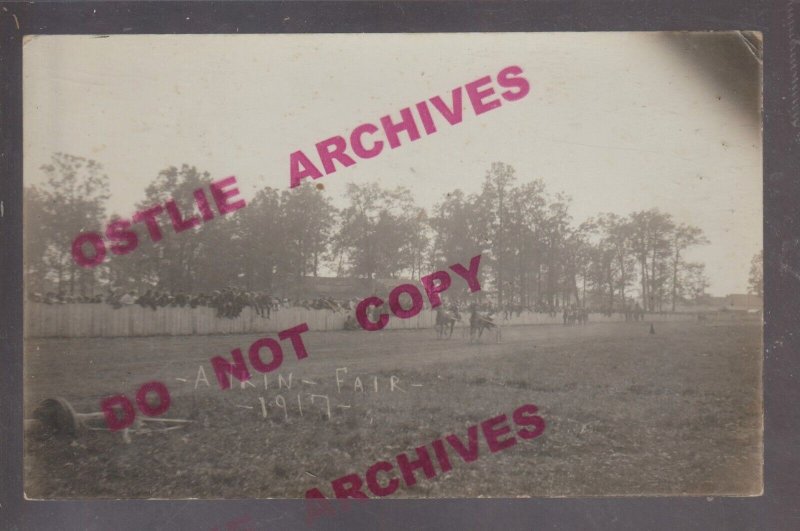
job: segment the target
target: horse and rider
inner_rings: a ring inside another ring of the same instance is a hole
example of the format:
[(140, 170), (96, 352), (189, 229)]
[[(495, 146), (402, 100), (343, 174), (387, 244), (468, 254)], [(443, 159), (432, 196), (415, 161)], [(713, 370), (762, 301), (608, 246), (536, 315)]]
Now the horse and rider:
[(497, 324), (495, 323), (490, 314), (483, 315), (478, 311), (478, 307), (476, 303), (472, 303), (470, 306), (470, 342), (480, 339), (484, 331), (490, 329), (496, 329), (498, 333), (498, 342), (499, 340), (499, 329)]
[(457, 306), (454, 304), (450, 306), (449, 311), (444, 309), (444, 305), (439, 305), (436, 310), (436, 322), (435, 326), (437, 333), (437, 339), (441, 339), (447, 336), (447, 339), (451, 338), (453, 333), (456, 322), (462, 320)]
[(576, 325), (574, 324), (584, 325), (588, 324), (588, 311), (584, 308), (577, 307), (573, 305), (569, 307), (565, 306), (563, 312), (563, 324), (566, 325)]
[[(456, 304), (453, 304), (448, 307), (441, 305), (436, 308), (436, 314), (435, 327), (437, 334), (437, 339), (447, 339), (451, 338), (454, 330), (455, 324), (461, 321), (462, 317)], [(469, 321), (469, 331), (470, 343), (480, 339), (485, 330), (495, 329), (499, 342), (499, 328), (492, 317), (491, 312), (484, 314), (479, 311), (477, 303), (472, 303), (469, 307), (470, 314)]]

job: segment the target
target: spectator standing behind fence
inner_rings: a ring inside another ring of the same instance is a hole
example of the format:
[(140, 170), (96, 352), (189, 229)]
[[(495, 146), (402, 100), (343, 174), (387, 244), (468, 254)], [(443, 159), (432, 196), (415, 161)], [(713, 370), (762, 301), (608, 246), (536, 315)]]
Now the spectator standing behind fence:
[(300, 307), (310, 310), (321, 310), (336, 313), (351, 311), (355, 305), (353, 301), (358, 299), (337, 301), (331, 297), (320, 296), (315, 298), (293, 300), (276, 298), (264, 291), (246, 291), (232, 286), (209, 293), (190, 294), (183, 292), (171, 292), (149, 288), (142, 295), (133, 290), (125, 291), (108, 287), (106, 295), (72, 297), (61, 293), (49, 292), (43, 295), (34, 291), (28, 295), (29, 301), (47, 304), (89, 303), (106, 303), (114, 309), (135, 305), (155, 311), (159, 308), (169, 307), (190, 308), (206, 307), (214, 309), (218, 318), (236, 318), (240, 316), (243, 309), (249, 306), (258, 317), (270, 319), (273, 313), (283, 308)]
[(156, 310), (157, 307), (156, 302), (157, 299), (155, 295), (152, 290), (147, 290), (145, 294), (139, 297), (135, 302), (142, 307), (149, 307), (153, 310)]

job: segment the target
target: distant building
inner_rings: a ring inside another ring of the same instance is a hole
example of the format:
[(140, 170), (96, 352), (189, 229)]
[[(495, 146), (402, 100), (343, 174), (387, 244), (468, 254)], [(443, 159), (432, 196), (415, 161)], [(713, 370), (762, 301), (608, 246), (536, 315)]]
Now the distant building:
[(344, 300), (362, 296), (370, 291), (371, 284), (369, 280), (365, 279), (337, 277), (316, 277), (308, 276), (302, 277), (299, 281), (284, 285), (276, 286), (274, 290), (276, 296), (297, 299), (315, 299), (321, 297), (328, 297), (337, 300)]
[(423, 289), (417, 281), (405, 279), (378, 279), (372, 280), (361, 278), (335, 277), (320, 277), (306, 276), (288, 285), (279, 286), (274, 289), (274, 296), (309, 300), (319, 298), (331, 298), (335, 300), (346, 300), (356, 298), (361, 298), (371, 295), (386, 296), (395, 286), (405, 283), (417, 284), (420, 289)]
[(763, 301), (761, 297), (753, 294), (729, 294), (724, 299), (724, 309), (731, 311), (740, 311), (761, 310), (763, 307)]
[(729, 311), (753, 312), (762, 310), (763, 306), (763, 302), (761, 298), (756, 295), (748, 294), (730, 294), (723, 297), (718, 297), (707, 295), (696, 301), (691, 303), (681, 302), (676, 305), (677, 312), (706, 312)]

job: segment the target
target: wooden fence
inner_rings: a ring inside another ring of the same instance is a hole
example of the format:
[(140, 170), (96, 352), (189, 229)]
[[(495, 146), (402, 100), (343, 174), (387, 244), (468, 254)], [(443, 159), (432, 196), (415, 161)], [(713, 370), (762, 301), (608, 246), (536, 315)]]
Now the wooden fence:
[[(39, 303), (26, 303), (25, 336), (30, 337), (121, 337), (177, 335), (243, 334), (281, 331), (306, 322), (312, 331), (343, 330), (347, 314), (342, 312), (336, 313), (326, 310), (308, 310), (301, 308), (282, 309), (272, 312), (271, 318), (261, 317), (249, 307), (244, 308), (237, 318), (217, 318), (215, 310), (207, 307), (195, 308), (159, 308), (155, 310), (138, 306), (128, 306), (117, 309), (105, 304), (72, 304), (50, 305)], [(506, 320), (500, 315), (496, 316), (496, 322), (503, 326), (550, 324), (560, 324), (563, 317), (527, 312)], [(425, 310), (411, 319), (402, 319), (392, 316), (386, 329), (408, 329), (433, 328), (435, 321), (435, 311)], [(645, 316), (646, 321), (690, 321), (698, 319), (695, 314), (654, 314)], [(591, 314), (588, 322), (624, 322), (624, 317), (619, 314), (608, 316), (600, 314)], [(458, 326), (467, 326), (469, 317), (464, 316)]]

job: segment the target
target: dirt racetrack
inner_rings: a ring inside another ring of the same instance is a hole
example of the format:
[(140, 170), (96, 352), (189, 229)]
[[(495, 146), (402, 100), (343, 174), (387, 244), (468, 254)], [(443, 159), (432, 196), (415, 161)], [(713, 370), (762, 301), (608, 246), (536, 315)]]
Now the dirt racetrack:
[[(25, 342), (25, 417), (46, 397), (63, 396), (80, 412), (98, 411), (101, 398), (122, 392), (132, 397), (140, 384), (157, 379), (169, 386), (173, 403), (165, 416), (196, 419), (190, 428), (167, 433), (134, 435), (127, 445), (119, 433), (93, 432), (75, 441), (26, 439), (25, 494), (32, 498), (136, 497), (181, 498), (235, 498), (302, 497), (307, 489), (318, 487), (330, 497), (330, 481), (350, 472), (361, 473), (377, 460), (389, 459), (453, 432), (463, 438), (468, 426), (527, 403), (536, 404), (547, 425), (544, 435), (493, 455), (482, 445), (479, 459), (473, 463), (455, 462), (451, 472), (401, 487), (393, 497), (477, 497), (632, 495), (654, 494), (753, 495), (761, 492), (761, 324), (657, 323), (654, 336), (646, 323), (595, 324), (582, 327), (553, 325), (506, 327), (500, 344), (485, 338), (482, 344), (469, 344), (457, 331), (450, 341), (437, 340), (433, 330), (374, 332), (312, 332), (303, 334), (310, 357), (300, 361), (288, 353), (281, 368), (268, 376), (266, 390), (263, 376), (254, 372), (253, 384), (221, 391), (208, 360), (238, 347), (245, 349), (259, 336), (207, 336), (101, 339), (32, 339)], [(201, 364), (210, 385), (197, 380)]]

